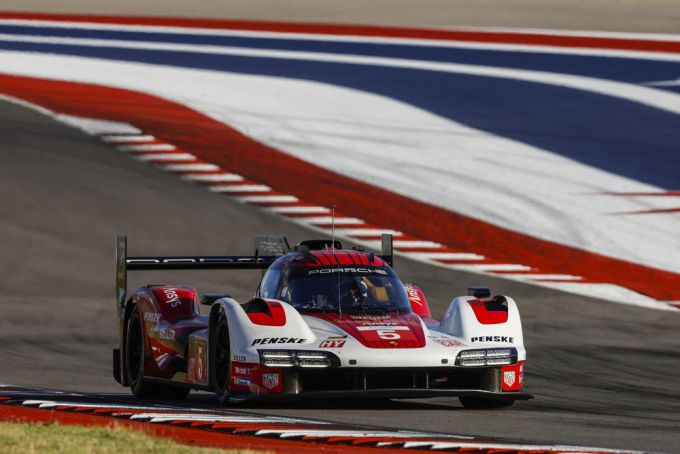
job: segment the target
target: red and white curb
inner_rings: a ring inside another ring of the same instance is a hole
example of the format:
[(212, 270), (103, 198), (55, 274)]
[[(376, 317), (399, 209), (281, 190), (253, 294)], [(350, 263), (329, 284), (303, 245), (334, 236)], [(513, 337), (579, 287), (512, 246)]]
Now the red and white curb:
[(560, 445), (542, 445), (489, 440), (474, 437), (410, 431), (375, 429), (314, 420), (258, 415), (231, 411), (220, 412), (175, 406), (155, 405), (128, 405), (123, 403), (111, 402), (89, 395), (34, 391), (5, 386), (0, 391), (0, 405), (93, 415), (142, 423), (178, 426), (224, 434), (293, 441), (312, 444), (335, 445), (346, 445), (347, 447), (407, 449), (430, 451), (462, 451), (478, 453), (492, 453), (501, 451), (511, 453), (614, 453), (633, 452)]
[[(227, 195), (240, 202), (258, 206), (295, 223), (327, 235), (332, 234), (332, 207), (315, 205), (292, 195), (277, 192), (263, 182), (250, 180), (238, 174), (201, 159), (171, 144), (163, 142), (128, 124), (111, 122), (99, 122), (94, 120), (69, 117), (67, 122), (80, 127), (133, 158), (155, 165), (159, 169), (176, 174), (188, 181), (203, 185), (208, 191)], [(544, 273), (540, 269), (519, 263), (501, 262), (473, 251), (461, 251), (427, 239), (414, 237), (380, 225), (372, 225), (348, 213), (335, 212), (334, 233), (338, 237), (371, 247), (378, 247), (381, 233), (390, 233), (394, 235), (394, 248), (398, 255), (440, 267), (510, 279), (593, 297), (659, 309), (680, 310), (680, 301), (659, 301), (614, 284), (589, 282), (581, 276), (572, 274)]]

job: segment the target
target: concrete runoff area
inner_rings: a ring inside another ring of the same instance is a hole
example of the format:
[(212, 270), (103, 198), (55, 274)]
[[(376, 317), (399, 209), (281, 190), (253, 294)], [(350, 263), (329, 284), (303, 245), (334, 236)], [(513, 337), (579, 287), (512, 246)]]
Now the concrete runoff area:
[(192, 17), (223, 19), (327, 23), (343, 23), (419, 27), (507, 27), (579, 30), (596, 30), (656, 33), (680, 33), (680, 2), (672, 0), (348, 0), (340, 2), (327, 0), (231, 0), (227, 1), (207, 0), (188, 2), (181, 0), (151, 1), (125, 0), (116, 1), (50, 0), (1, 0), (0, 9), (6, 11), (49, 12), (80, 14), (126, 15)]
[[(255, 233), (283, 233), (293, 242), (318, 236), (255, 207), (244, 205), (132, 159), (86, 135), (27, 108), (4, 102), (0, 104), (0, 201), (3, 256), (0, 265), (3, 315), (0, 319), (1, 365), (0, 382), (36, 387), (129, 396), (111, 377), (111, 349), (116, 343), (114, 295), (114, 236), (126, 232), (131, 254), (250, 254)], [(671, 452), (679, 452), (680, 395), (675, 371), (680, 370), (679, 314), (614, 304), (509, 281), (431, 267), (397, 258), (395, 268), (405, 282), (415, 282), (425, 291), (435, 317), (440, 317), (453, 296), (464, 293), (469, 285), (489, 284), (495, 293), (509, 294), (517, 300), (523, 319), (528, 356), (526, 370), (527, 390), (537, 398), (500, 411), (464, 411), (456, 399), (374, 402), (311, 402), (270, 406), (263, 404), (238, 406), (242, 411), (416, 430), (507, 438), (511, 440)], [(254, 271), (224, 272), (133, 273), (131, 285), (149, 283), (176, 283), (196, 286), (200, 292), (229, 292), (242, 302), (252, 296), (260, 274)], [(187, 405), (218, 407), (212, 394), (193, 392)]]

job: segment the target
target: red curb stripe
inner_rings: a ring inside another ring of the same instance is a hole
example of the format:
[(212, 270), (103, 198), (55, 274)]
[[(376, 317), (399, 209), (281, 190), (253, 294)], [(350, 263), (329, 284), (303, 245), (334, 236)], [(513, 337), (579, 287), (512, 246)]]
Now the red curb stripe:
[[(371, 185), (336, 174), (257, 142), (231, 128), (185, 106), (143, 93), (94, 85), (0, 75), (0, 91), (62, 113), (131, 123), (138, 128), (222, 168), (268, 185), (280, 194), (290, 194), (320, 206), (336, 206), (340, 212), (349, 213), (374, 225), (387, 225), (406, 234), (395, 240), (405, 240), (408, 235), (433, 241), (450, 247), (483, 255), (496, 263), (523, 264), (546, 274), (568, 274), (581, 276), (591, 281), (616, 284), (659, 300), (680, 300), (680, 274), (649, 267), (534, 238), (414, 200)], [(256, 203), (260, 206), (280, 206), (280, 203), (266, 201)]]
[(158, 17), (54, 14), (15, 12), (0, 13), (0, 19), (16, 19), (77, 22), (107, 24), (186, 27), (191, 28), (219, 29), (318, 34), (336, 36), (352, 36), (402, 38), (472, 42), (499, 44), (555, 46), (560, 47), (680, 53), (680, 42), (659, 40), (585, 36), (572, 36), (511, 32), (446, 30), (381, 26), (267, 22), (263, 21), (198, 19)]

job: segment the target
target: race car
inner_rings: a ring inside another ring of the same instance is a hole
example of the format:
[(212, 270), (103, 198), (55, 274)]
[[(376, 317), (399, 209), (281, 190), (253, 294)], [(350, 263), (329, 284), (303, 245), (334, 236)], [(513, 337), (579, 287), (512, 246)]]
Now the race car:
[[(113, 350), (113, 377), (140, 398), (185, 398), (191, 389), (215, 392), (220, 402), (235, 403), (252, 399), (412, 398), (457, 396), (465, 408), (498, 408), (512, 405), (517, 400), (533, 397), (523, 391), (525, 353), (520, 316), (515, 301), (507, 296), (492, 296), (488, 287), (471, 287), (467, 296), (454, 297), (440, 322), (432, 318), (425, 295), (416, 285), (402, 283), (393, 269), (392, 235), (382, 235), (380, 255), (357, 247), (345, 250), (337, 240), (306, 240), (291, 249), (285, 237), (273, 235), (256, 236), (254, 256), (128, 257), (126, 236), (117, 237), (117, 265), (116, 278), (119, 346)], [(264, 273), (252, 299), (242, 305), (227, 294), (199, 294), (195, 288), (181, 285), (146, 285), (127, 295), (127, 272), (135, 270), (193, 270), (198, 269), (260, 269)], [(209, 315), (202, 315), (198, 304), (210, 306)]]

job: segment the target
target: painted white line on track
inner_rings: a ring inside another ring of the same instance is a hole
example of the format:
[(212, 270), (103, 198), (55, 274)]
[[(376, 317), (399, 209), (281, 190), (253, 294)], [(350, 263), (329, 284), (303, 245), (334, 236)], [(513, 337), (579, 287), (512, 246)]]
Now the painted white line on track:
[(221, 170), (217, 165), (211, 164), (200, 163), (198, 164), (170, 164), (162, 166), (166, 170), (176, 172), (206, 171), (216, 171)]
[(222, 422), (247, 423), (279, 423), (283, 421), (294, 422), (297, 420), (280, 418), (274, 418), (266, 416), (227, 416), (208, 414), (201, 415), (180, 413), (176, 414), (150, 413), (134, 414), (129, 418), (132, 420), (148, 420), (153, 423), (190, 421), (193, 422), (213, 422), (217, 423)]
[(461, 253), (443, 252), (406, 252), (410, 257), (417, 258), (435, 260), (482, 260), (486, 258), (484, 256), (472, 253), (467, 253), (459, 252)]
[(295, 218), (304, 222), (314, 224), (332, 224), (333, 222), (337, 225), (346, 225), (363, 224), (366, 222), (360, 219), (348, 217), (348, 218), (334, 218), (330, 216), (322, 216), (318, 217), (301, 217)]
[(201, 173), (197, 174), (185, 174), (180, 177), (188, 181), (210, 182), (239, 182), (245, 179), (241, 176), (236, 174), (230, 173), (226, 173), (208, 174)]
[(395, 230), (386, 229), (364, 228), (336, 228), (334, 232), (338, 235), (342, 235), (351, 237), (354, 236), (379, 236), (383, 234), (391, 234), (396, 237), (404, 235), (403, 233)]
[(317, 430), (283, 429), (270, 430), (266, 429), (256, 432), (257, 435), (278, 435), (282, 438), (301, 437), (376, 437), (405, 438), (426, 437), (426, 434), (421, 434), (405, 433), (385, 431), (368, 431), (346, 430), (327, 430), (321, 429)]
[(268, 192), (272, 190), (271, 187), (265, 185), (249, 184), (242, 185), (215, 185), (209, 186), (209, 190), (213, 192), (233, 193), (252, 192)]
[(106, 408), (116, 409), (143, 410), (157, 410), (161, 411), (172, 410), (177, 410), (182, 407), (160, 406), (156, 407), (113, 404), (103, 404), (82, 402), (68, 401), (38, 400), (26, 400), (21, 403), (27, 406), (37, 406), (40, 408), (51, 408), (61, 406), (68, 406), (99, 409)]
[[(459, 265), (463, 267), (468, 267), (472, 268), (491, 272), (496, 271), (527, 271), (532, 269), (531, 267), (519, 264), (468, 264), (464, 265)], [(452, 266), (458, 266), (457, 264)]]
[(141, 154), (135, 155), (135, 158), (144, 161), (196, 161), (196, 156), (192, 154), (188, 153), (148, 153), (146, 154)]
[(298, 198), (294, 196), (286, 195), (253, 195), (251, 196), (246, 196), (236, 197), (236, 199), (242, 202), (251, 203), (280, 203), (299, 202)]
[(140, 143), (153, 142), (157, 139), (151, 135), (102, 135), (101, 137), (104, 142), (111, 143)]
[(393, 243), (393, 247), (396, 249), (405, 249), (403, 252), (411, 254), (411, 252), (408, 252), (408, 249), (417, 249), (415, 248), (432, 249), (443, 248), (444, 246), (442, 244), (430, 241), (414, 240), (395, 240)]
[(517, 274), (512, 276), (525, 279), (540, 280), (563, 281), (579, 281), (583, 279), (583, 277), (574, 275), (564, 274), (548, 274), (530, 273), (525, 274)]
[(266, 208), (270, 211), (282, 214), (287, 214), (291, 213), (300, 214), (325, 213), (330, 213), (331, 209), (320, 206), (275, 206)]
[(171, 144), (163, 143), (161, 144), (142, 144), (120, 145), (117, 146), (118, 150), (125, 152), (140, 152), (163, 151), (171, 151), (177, 148)]

